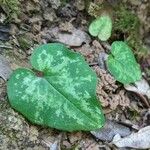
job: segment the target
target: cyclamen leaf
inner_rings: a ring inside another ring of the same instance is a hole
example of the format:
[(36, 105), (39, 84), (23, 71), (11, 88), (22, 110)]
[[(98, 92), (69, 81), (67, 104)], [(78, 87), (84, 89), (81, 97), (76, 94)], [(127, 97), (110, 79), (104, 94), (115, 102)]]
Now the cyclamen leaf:
[(111, 54), (108, 56), (107, 63), (108, 68), (111, 73), (115, 78), (118, 81), (124, 84), (135, 83), (133, 82), (137, 81), (141, 79), (141, 72), (139, 64), (136, 61), (133, 53), (129, 46), (125, 43), (121, 41), (116, 41), (112, 43), (111, 48)]
[(34, 72), (28, 69), (23, 68), (15, 70), (8, 82), (7, 88), (9, 100), (11, 104), (16, 110), (20, 112), (27, 118), (32, 122), (37, 124), (51, 127), (63, 130), (71, 131), (78, 130), (91, 130), (99, 128), (103, 126), (104, 122), (104, 118), (99, 102), (97, 101), (95, 92), (96, 88), (97, 79), (96, 74), (92, 71), (83, 58), (80, 54), (71, 51), (62, 44), (52, 43), (54, 44), (46, 44), (42, 45), (35, 50), (32, 55), (31, 59), (31, 63), (34, 69), (38, 70), (43, 72), (43, 77), (37, 77)]
[(99, 17), (90, 24), (89, 29), (89, 33), (93, 36), (98, 36), (98, 37), (101, 41), (105, 41), (108, 40), (111, 35), (112, 27), (112, 21), (109, 15), (103, 15)]

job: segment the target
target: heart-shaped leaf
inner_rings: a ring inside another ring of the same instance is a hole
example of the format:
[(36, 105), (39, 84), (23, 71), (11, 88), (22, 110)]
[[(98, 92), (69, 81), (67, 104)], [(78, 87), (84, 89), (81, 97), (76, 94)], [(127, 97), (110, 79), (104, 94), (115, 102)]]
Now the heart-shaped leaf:
[(139, 64), (137, 64), (133, 53), (129, 46), (124, 42), (120, 41), (116, 41), (112, 43), (111, 48), (111, 53), (108, 57), (107, 62), (107, 66), (112, 75), (116, 78), (115, 79), (124, 84), (135, 83), (133, 82), (137, 81), (141, 79), (141, 72)]
[(9, 80), (7, 87), (9, 100), (13, 108), (20, 112), (27, 118), (32, 122), (37, 124), (51, 127), (55, 128), (69, 131), (78, 130), (91, 130), (99, 128), (103, 126), (104, 122), (104, 117), (100, 106), (98, 101), (97, 101), (95, 92), (97, 80), (96, 74), (92, 71), (83, 58), (80, 54), (73, 52), (66, 48), (63, 44), (54, 43), (52, 44), (45, 44), (37, 48), (33, 53), (31, 59), (31, 63), (34, 69), (43, 72), (43, 77), (39, 77), (32, 71), (28, 69), (21, 68), (14, 71)]
[(93, 36), (98, 36), (98, 37), (101, 41), (105, 41), (108, 40), (111, 35), (112, 27), (112, 21), (110, 16), (108, 15), (103, 15), (99, 17), (92, 22), (89, 27), (89, 33)]

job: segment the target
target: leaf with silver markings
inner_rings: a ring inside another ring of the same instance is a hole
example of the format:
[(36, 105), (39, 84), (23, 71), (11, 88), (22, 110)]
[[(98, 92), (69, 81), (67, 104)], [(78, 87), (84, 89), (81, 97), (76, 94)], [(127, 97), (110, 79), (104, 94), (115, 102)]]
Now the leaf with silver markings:
[(134, 83), (135, 82), (140, 80), (142, 75), (141, 76), (141, 72), (139, 64), (137, 63), (133, 53), (131, 49), (125, 42), (120, 41), (116, 41), (112, 43), (111, 48), (111, 53), (108, 57), (106, 62), (107, 64), (108, 69), (113, 76), (114, 76), (116, 80), (124, 84)]
[(31, 63), (34, 69), (39, 71), (43, 73), (43, 77), (36, 76), (35, 72), (31, 70), (25, 68), (21, 68), (14, 71), (9, 80), (7, 84), (7, 88), (8, 96), (11, 106), (25, 116), (29, 120), (33, 123), (58, 129), (63, 130), (71, 131), (78, 130), (93, 130), (102, 127), (104, 124), (104, 117), (99, 103), (96, 98), (96, 87), (97, 79), (96, 75), (88, 65), (80, 54), (71, 51), (62, 44), (56, 43), (42, 45), (35, 49), (31, 57)]

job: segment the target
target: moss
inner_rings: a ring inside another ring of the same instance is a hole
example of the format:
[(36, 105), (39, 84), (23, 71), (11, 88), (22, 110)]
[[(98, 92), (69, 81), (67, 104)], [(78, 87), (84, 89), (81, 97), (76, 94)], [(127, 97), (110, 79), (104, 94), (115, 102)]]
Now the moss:
[[(125, 6), (119, 5), (114, 9), (114, 21), (113, 30), (113, 34), (118, 34), (123, 35), (123, 39), (120, 40), (124, 40), (130, 45), (128, 46), (130, 46), (134, 49), (136, 54), (137, 54), (139, 58), (144, 57), (146, 57), (148, 53), (148, 51), (144, 45), (142, 43), (142, 39), (140, 37), (139, 31), (140, 23), (139, 18), (128, 10), (127, 9)], [(121, 39), (117, 39), (119, 40)]]
[(19, 14), (20, 12), (20, 4), (19, 0), (0, 0), (0, 5), (7, 15), (8, 19), (9, 20), (13, 18)]
[(115, 9), (114, 14), (115, 16), (114, 29), (117, 29), (122, 31), (125, 32), (137, 31), (137, 30), (139, 27), (139, 19), (133, 14), (123, 6), (117, 6), (119, 7)]

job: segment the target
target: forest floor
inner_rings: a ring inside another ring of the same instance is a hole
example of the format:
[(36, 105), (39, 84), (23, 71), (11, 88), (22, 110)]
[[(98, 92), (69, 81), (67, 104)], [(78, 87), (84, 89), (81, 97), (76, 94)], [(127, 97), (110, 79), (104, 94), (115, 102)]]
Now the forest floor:
[[(114, 29), (112, 33), (112, 37), (106, 42), (102, 42), (96, 38), (93, 38), (88, 32), (89, 23), (93, 20), (95, 9), (89, 9), (87, 4), (91, 4), (90, 1), (78, 0), (63, 1), (57, 0), (21, 0), (19, 2), (16, 0), (7, 4), (0, 0), (0, 65), (2, 67), (1, 63), (6, 64), (0, 70), (5, 72), (5, 74), (0, 72), (0, 100), (0, 150), (46, 150), (50, 149), (55, 150), (61, 148), (61, 149), (102, 150), (116, 150), (120, 149), (111, 143), (112, 139), (115, 133), (120, 133), (126, 136), (146, 126), (150, 125), (150, 100), (144, 95), (139, 94), (135, 92), (127, 91), (122, 84), (116, 81), (109, 73), (106, 68), (100, 68), (99, 63), (99, 54), (103, 52), (107, 53), (110, 45), (115, 40), (126, 40), (132, 48), (136, 58), (141, 67), (143, 76), (149, 85), (150, 83), (150, 4), (149, 0), (137, 1), (139, 0), (124, 0), (120, 3), (115, 0), (107, 0), (108, 5), (108, 9), (114, 16)], [(54, 41), (63, 43), (83, 55), (85, 59), (97, 74), (98, 78), (101, 79), (100, 84), (97, 85), (97, 96), (102, 105), (107, 121), (109, 127), (100, 135), (98, 140), (97, 135), (88, 132), (75, 132), (71, 133), (34, 125), (27, 120), (20, 114), (11, 108), (7, 97), (6, 84), (7, 76), (11, 71), (21, 67), (31, 68), (29, 60), (34, 48), (43, 43), (54, 42)], [(95, 0), (92, 4), (103, 6), (103, 0)], [(124, 20), (119, 25), (117, 21), (118, 18)], [(9, 62), (7, 63), (1, 62), (6, 60), (1, 58), (3, 57)], [(129, 149), (131, 148), (123, 148), (123, 150)], [(74, 35), (73, 39), (69, 38)], [(114, 11), (117, 7), (118, 11)], [(10, 65), (11, 70), (8, 69)], [(113, 135), (106, 135), (110, 133)]]

